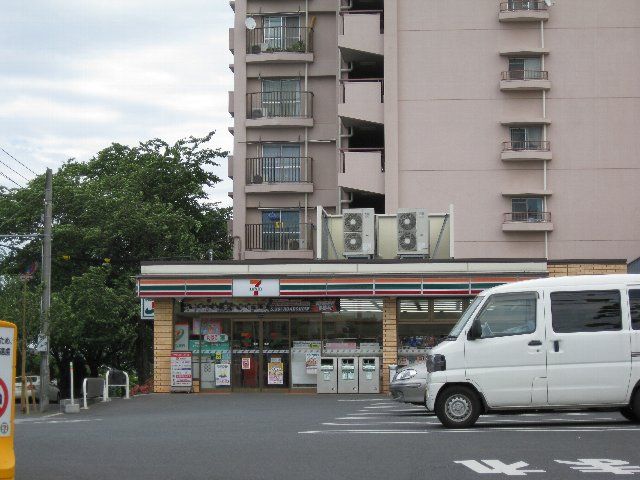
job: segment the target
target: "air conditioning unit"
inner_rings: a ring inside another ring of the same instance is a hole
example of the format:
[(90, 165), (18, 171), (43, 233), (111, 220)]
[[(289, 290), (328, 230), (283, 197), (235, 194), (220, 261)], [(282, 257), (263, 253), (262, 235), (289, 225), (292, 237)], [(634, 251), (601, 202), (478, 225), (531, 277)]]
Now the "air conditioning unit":
[(397, 242), (398, 256), (419, 256), (423, 257), (429, 255), (429, 218), (425, 209), (398, 209), (397, 216)]
[(364, 209), (348, 209), (343, 211), (343, 255), (346, 257), (369, 257), (374, 255), (375, 249), (375, 214), (374, 209), (370, 208)]
[(262, 175), (256, 174), (253, 176), (252, 183), (255, 184), (261, 184), (263, 183), (263, 179)]
[(297, 239), (288, 239), (288, 250), (299, 250), (300, 248), (300, 241)]

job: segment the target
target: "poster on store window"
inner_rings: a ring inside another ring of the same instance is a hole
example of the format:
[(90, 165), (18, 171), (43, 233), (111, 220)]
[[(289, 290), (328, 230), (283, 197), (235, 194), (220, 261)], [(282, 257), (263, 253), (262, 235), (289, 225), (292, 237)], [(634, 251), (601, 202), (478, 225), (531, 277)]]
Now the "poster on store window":
[(215, 364), (215, 382), (216, 386), (229, 386), (231, 383), (231, 373), (230, 364), (226, 363)]
[(189, 350), (189, 323), (176, 323), (174, 329), (174, 350), (179, 351), (185, 351)]
[(171, 387), (172, 391), (190, 391), (192, 386), (192, 356), (191, 352), (175, 351), (171, 351)]
[(242, 358), (241, 369), (244, 370), (250, 370), (251, 368), (251, 357), (244, 357)]
[(321, 354), (319, 351), (317, 352), (306, 353), (305, 363), (306, 373), (309, 374), (317, 374), (318, 368), (320, 361)]
[(281, 362), (268, 362), (268, 385), (284, 385), (284, 364)]

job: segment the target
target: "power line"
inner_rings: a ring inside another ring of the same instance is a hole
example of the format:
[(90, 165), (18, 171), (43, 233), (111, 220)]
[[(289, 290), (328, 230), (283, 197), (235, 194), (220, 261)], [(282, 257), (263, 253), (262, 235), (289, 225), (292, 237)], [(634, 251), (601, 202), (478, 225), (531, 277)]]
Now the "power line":
[(10, 181), (16, 185), (20, 188), (24, 188), (23, 187), (11, 178), (2, 172), (0, 172), (0, 176), (1, 175), (6, 178)]
[(30, 180), (15, 170), (10, 166), (1, 160), (0, 159), (0, 164), (4, 165), (5, 166), (14, 173), (16, 174), (28, 182)]
[(17, 162), (26, 169), (28, 170), (35, 175), (39, 175), (16, 158), (5, 150), (4, 148), (0, 147), (0, 151), (1, 150), (7, 155)]

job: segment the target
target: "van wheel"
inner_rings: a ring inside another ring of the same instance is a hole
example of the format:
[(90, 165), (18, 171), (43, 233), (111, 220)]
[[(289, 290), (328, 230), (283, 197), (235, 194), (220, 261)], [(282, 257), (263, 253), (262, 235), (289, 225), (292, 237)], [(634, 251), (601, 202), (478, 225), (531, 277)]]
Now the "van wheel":
[(481, 403), (476, 394), (472, 389), (462, 386), (454, 386), (446, 389), (443, 393), (439, 395), (435, 407), (435, 411), (438, 418), (445, 427), (450, 428), (466, 428), (475, 424), (481, 412)]
[(636, 415), (631, 408), (627, 407), (620, 409), (620, 413), (628, 420), (634, 422), (634, 423), (639, 421), (638, 417)]

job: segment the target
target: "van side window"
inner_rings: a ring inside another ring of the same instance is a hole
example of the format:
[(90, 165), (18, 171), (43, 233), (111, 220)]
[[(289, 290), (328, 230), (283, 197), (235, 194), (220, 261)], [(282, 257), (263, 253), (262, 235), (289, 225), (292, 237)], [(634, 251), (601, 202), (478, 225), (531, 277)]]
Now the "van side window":
[(552, 328), (554, 332), (559, 333), (592, 332), (622, 330), (621, 298), (619, 290), (607, 290), (605, 291), (590, 291), (556, 292), (551, 293)]
[(537, 293), (514, 293), (512, 294), (495, 294), (490, 297), (475, 321), (480, 323), (482, 330), (482, 338), (488, 338), (504, 336), (527, 334), (533, 333), (536, 329), (536, 307)]
[(629, 297), (631, 316), (632, 328), (635, 330), (640, 330), (640, 290), (629, 290)]

